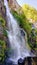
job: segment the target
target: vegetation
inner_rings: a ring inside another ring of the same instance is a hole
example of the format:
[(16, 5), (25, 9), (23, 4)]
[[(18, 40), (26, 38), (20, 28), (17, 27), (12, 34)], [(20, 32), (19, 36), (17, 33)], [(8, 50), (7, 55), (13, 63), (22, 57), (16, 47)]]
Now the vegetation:
[(5, 27), (5, 22), (4, 17), (3, 19), (0, 15), (0, 21), (3, 27), (4, 25)]
[(37, 49), (37, 37), (36, 30), (34, 29), (32, 29), (30, 36), (30, 38), (28, 40), (30, 47), (35, 50)]
[(0, 60), (2, 64), (3, 60), (4, 62), (5, 56), (6, 44), (4, 40), (0, 40)]
[(34, 20), (36, 23), (37, 19), (37, 10), (35, 8), (28, 6), (30, 5), (24, 4), (22, 7), (22, 9), (27, 18), (30, 19)]
[[(5, 56), (6, 47), (6, 43), (4, 37), (7, 37), (7, 33), (5, 27), (5, 22), (4, 17), (3, 19), (0, 15), (0, 24), (2, 28), (1, 30), (3, 34), (3, 38), (0, 38), (0, 63), (3, 63), (5, 59), (6, 55)], [(1, 32), (0, 31), (0, 33), (1, 33)]]
[(7, 36), (7, 32), (4, 28), (3, 31), (4, 36), (8, 37)]

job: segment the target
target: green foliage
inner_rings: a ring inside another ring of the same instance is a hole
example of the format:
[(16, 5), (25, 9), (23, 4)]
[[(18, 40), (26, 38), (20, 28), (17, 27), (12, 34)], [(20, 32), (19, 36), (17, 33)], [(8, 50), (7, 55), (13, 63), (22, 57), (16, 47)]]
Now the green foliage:
[(28, 19), (32, 19), (36, 21), (37, 21), (37, 10), (35, 8), (28, 6), (30, 5), (24, 4), (22, 7), (22, 9), (24, 13)]
[(4, 25), (5, 27), (5, 22), (4, 17), (3, 19), (0, 15), (0, 21), (3, 27)]
[(0, 60), (2, 64), (3, 60), (4, 62), (5, 56), (6, 45), (5, 41), (1, 40), (0, 41)]
[(4, 28), (3, 31), (4, 36), (8, 37), (7, 36), (7, 32)]
[(37, 37), (36, 30), (34, 29), (32, 29), (30, 36), (28, 39), (29, 44), (32, 49), (37, 49)]

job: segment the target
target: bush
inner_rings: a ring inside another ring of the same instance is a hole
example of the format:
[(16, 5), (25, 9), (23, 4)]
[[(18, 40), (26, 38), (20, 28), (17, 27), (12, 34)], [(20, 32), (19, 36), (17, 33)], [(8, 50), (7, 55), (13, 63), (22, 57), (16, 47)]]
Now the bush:
[(4, 28), (3, 31), (4, 36), (8, 37), (7, 36), (7, 32)]
[(4, 17), (3, 19), (0, 15), (0, 21), (3, 27), (4, 25), (5, 27), (5, 22)]
[(3, 60), (4, 62), (5, 56), (6, 45), (5, 41), (1, 40), (0, 41), (0, 60), (2, 64)]

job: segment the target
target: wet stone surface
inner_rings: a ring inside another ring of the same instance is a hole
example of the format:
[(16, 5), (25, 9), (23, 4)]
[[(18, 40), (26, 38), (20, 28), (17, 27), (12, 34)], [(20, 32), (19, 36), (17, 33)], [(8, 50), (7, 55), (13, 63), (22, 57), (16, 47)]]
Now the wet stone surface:
[(18, 65), (24, 65), (24, 60), (20, 58), (18, 61)]

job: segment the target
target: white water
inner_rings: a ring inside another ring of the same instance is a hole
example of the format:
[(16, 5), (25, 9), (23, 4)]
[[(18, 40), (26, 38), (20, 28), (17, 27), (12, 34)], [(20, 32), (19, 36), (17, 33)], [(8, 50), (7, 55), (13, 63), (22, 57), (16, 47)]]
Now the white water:
[(21, 36), (19, 25), (18, 26), (17, 22), (13, 16), (10, 12), (10, 11), (7, 0), (4, 0), (4, 4), (6, 7), (6, 12), (7, 18), (8, 24), (7, 22), (9, 30), (8, 31), (8, 36), (10, 43), (11, 50), (11, 54), (9, 55), (11, 60), (15, 62), (17, 62), (19, 58), (23, 58), (29, 56), (30, 56), (30, 49), (29, 51), (26, 45), (27, 44), (25, 38), (24, 40), (23, 36)]

